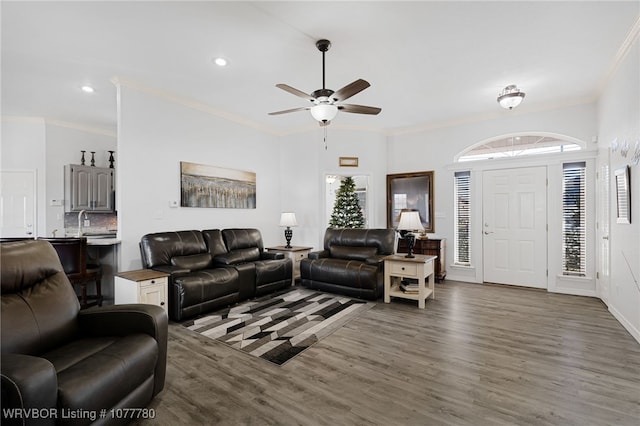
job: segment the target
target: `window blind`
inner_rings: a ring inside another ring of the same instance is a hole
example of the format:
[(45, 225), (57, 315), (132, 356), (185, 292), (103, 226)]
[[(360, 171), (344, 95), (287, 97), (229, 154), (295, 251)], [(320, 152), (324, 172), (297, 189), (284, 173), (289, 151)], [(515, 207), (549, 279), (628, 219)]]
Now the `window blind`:
[(564, 275), (585, 276), (586, 272), (586, 163), (581, 161), (576, 163), (567, 163), (563, 165), (562, 208), (562, 239), (563, 243), (562, 252), (562, 266)]
[(455, 199), (454, 214), (455, 225), (454, 234), (454, 263), (461, 265), (470, 265), (470, 185), (470, 171), (462, 171), (454, 173), (454, 195)]

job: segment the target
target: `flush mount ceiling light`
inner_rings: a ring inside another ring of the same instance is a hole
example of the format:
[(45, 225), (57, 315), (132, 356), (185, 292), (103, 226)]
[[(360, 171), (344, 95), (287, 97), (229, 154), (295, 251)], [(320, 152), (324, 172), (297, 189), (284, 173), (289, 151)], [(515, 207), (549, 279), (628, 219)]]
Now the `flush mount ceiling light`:
[(520, 90), (516, 85), (507, 85), (502, 91), (497, 98), (497, 102), (504, 108), (510, 110), (519, 105), (525, 97), (525, 93)]
[(83, 85), (82, 87), (81, 85), (81, 90), (86, 93), (94, 93), (95, 91), (96, 90), (92, 87), (87, 85)]
[(219, 58), (215, 58), (214, 61), (215, 64), (221, 67), (223, 67), (227, 65), (227, 60), (221, 57), (217, 57)]

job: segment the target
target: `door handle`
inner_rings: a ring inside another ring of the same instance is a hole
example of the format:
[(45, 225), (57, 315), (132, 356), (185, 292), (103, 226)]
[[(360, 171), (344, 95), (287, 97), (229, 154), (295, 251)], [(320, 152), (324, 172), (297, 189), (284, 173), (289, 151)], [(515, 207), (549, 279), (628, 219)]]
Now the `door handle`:
[(609, 238), (608, 234), (607, 236), (603, 236), (602, 239), (604, 240), (608, 240)]
[(492, 231), (484, 231), (484, 234), (487, 235), (491, 234), (494, 232)]

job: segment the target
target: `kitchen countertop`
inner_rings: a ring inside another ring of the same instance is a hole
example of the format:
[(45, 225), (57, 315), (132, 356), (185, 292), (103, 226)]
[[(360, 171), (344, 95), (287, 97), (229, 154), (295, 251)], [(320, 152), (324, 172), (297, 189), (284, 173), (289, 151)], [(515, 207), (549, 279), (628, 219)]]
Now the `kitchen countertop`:
[(116, 238), (92, 238), (88, 237), (87, 240), (87, 245), (90, 246), (108, 246), (117, 245), (121, 243), (121, 240)]

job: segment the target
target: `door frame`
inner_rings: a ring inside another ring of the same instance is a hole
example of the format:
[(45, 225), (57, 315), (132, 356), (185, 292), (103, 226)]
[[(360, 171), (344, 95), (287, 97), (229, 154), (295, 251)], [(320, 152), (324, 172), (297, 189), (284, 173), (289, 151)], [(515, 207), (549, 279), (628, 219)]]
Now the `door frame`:
[[(549, 197), (548, 184), (548, 166), (544, 165), (537, 165), (539, 166), (501, 168), (497, 169), (487, 169), (482, 171), (483, 181), (481, 213), (482, 216), (481, 227), (484, 234), (487, 219), (485, 216), (485, 211), (486, 203), (490, 201), (487, 198), (488, 194), (484, 193), (484, 177), (486, 173), (527, 169), (544, 169), (544, 185), (543, 183), (545, 208), (544, 217), (545, 238), (540, 249), (544, 248), (544, 254), (542, 258), (544, 261), (544, 271), (537, 271), (534, 273), (543, 275), (543, 285), (539, 286), (525, 286), (531, 288), (548, 289), (549, 279), (548, 275), (549, 267), (549, 258), (548, 254), (549, 244), (548, 226), (549, 220), (548, 214), (549, 210), (548, 201)], [(486, 272), (485, 267), (486, 255), (485, 257), (486, 249), (485, 244), (486, 240), (485, 235), (482, 236), (483, 258), (483, 282), (494, 282), (486, 280)], [(514, 282), (515, 283), (502, 283), (506, 285), (522, 285)]]
[[(455, 171), (471, 171), (471, 266), (455, 265), (451, 263), (447, 266), (449, 278), (469, 282), (482, 283), (484, 277), (482, 239), (482, 207), (483, 171), (524, 167), (547, 166), (547, 176), (549, 183), (547, 189), (547, 208), (548, 212), (560, 212), (562, 207), (561, 197), (562, 185), (562, 164), (568, 162), (585, 161), (587, 165), (588, 204), (587, 225), (590, 229), (587, 235), (587, 277), (569, 277), (561, 275), (561, 240), (562, 222), (552, 214), (548, 213), (547, 264), (548, 268), (547, 291), (568, 294), (596, 297), (595, 270), (596, 259), (595, 230), (595, 163), (598, 156), (598, 150), (584, 150), (570, 152), (478, 161), (451, 163), (448, 168), (451, 183)], [(451, 251), (449, 258), (453, 259), (453, 242), (447, 249)]]

